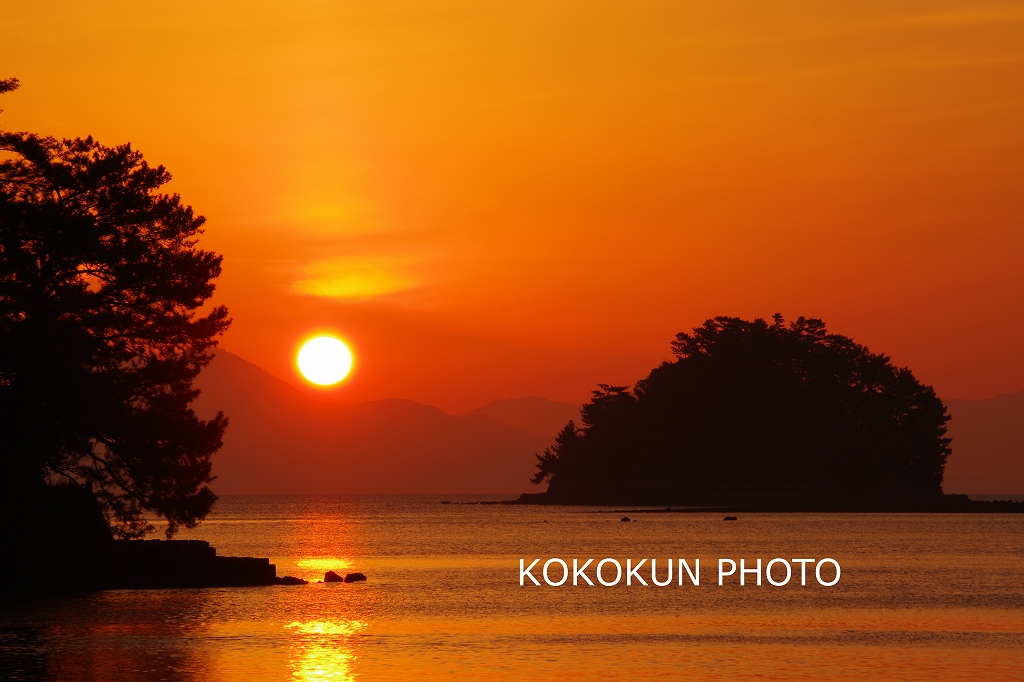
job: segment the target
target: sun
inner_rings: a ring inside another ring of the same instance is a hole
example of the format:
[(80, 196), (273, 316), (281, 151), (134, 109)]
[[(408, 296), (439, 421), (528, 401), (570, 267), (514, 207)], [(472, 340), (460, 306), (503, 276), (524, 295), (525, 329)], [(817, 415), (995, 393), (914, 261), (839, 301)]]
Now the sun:
[(320, 336), (307, 341), (299, 351), (297, 361), (299, 369), (303, 376), (311, 382), (320, 385), (332, 385), (344, 379), (348, 374), (352, 365), (352, 355), (350, 350), (341, 340), (328, 336)]

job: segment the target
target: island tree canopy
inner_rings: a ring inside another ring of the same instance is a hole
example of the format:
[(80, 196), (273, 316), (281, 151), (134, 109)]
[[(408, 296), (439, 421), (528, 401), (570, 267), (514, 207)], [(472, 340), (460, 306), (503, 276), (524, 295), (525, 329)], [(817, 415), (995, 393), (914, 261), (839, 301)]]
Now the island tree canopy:
[[(4, 497), (29, 495), (55, 480), (72, 481), (94, 491), (115, 533), (138, 537), (150, 528), (143, 517), (146, 510), (167, 519), (169, 537), (181, 526), (192, 526), (207, 514), (216, 498), (206, 484), (212, 480), (210, 457), (220, 446), (227, 419), (199, 420), (188, 405), (198, 395), (191, 382), (211, 358), (210, 349), (229, 322), (223, 306), (201, 310), (213, 292), (222, 257), (195, 246), (204, 220), (175, 196), (158, 192), (171, 178), (162, 166), (152, 167), (129, 145), (106, 147), (91, 139), (60, 140), (24, 133), (0, 133), (0, 216), (0, 440)], [(16, 80), (0, 83), (0, 91), (14, 89)]]
[(945, 433), (946, 410), (932, 388), (919, 383), (908, 368), (895, 367), (885, 355), (874, 354), (845, 336), (828, 333), (822, 320), (799, 318), (787, 326), (779, 314), (771, 322), (725, 317), (710, 319), (691, 333), (679, 333), (671, 347), (676, 358), (657, 367), (634, 387), (602, 385), (582, 411), (582, 428), (570, 422), (539, 459), (534, 483), (549, 482), (548, 496), (554, 500), (581, 501), (684, 502), (699, 496), (702, 490), (792, 491), (800, 494), (836, 497), (915, 497), (940, 495), (945, 460), (950, 451)]

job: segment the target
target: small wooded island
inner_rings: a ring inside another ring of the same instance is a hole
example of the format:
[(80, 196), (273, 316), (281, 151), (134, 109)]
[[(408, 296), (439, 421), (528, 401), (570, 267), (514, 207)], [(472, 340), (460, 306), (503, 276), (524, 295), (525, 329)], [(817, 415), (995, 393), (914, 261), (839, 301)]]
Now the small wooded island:
[(823, 321), (801, 317), (788, 324), (776, 313), (772, 321), (717, 317), (688, 333), (679, 333), (671, 345), (676, 359), (662, 363), (633, 387), (601, 385), (583, 409), (581, 427), (570, 421), (538, 460), (534, 484), (548, 482), (547, 492), (521, 495), (520, 504), (675, 505), (754, 511), (1024, 511), (1024, 504), (1009, 502), (978, 502), (961, 495), (944, 495), (941, 487), (945, 463), (952, 450), (946, 434), (947, 410), (932, 388), (921, 384), (908, 368), (895, 367), (887, 356), (873, 353), (846, 336), (829, 333)]

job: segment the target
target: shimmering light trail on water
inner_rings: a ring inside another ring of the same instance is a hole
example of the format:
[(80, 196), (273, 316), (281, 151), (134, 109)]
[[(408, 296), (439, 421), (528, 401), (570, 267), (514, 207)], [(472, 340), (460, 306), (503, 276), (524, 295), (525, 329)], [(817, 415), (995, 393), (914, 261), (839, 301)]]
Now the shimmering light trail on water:
[[(1024, 670), (1024, 517), (1009, 515), (740, 515), (737, 522), (723, 523), (721, 514), (631, 513), (636, 522), (620, 523), (621, 513), (582, 508), (534, 508), (440, 503), (440, 497), (274, 497), (225, 497), (211, 518), (189, 536), (210, 540), (221, 554), (271, 556), (280, 573), (320, 580), (326, 570), (363, 571), (368, 583), (234, 589), (115, 591), (0, 610), (0, 679), (233, 681), (237, 680), (534, 679), (675, 679), (788, 678), (1011, 679)], [(519, 557), (604, 558), (702, 558), (700, 587), (518, 587)], [(836, 587), (718, 584), (714, 570), (718, 557), (777, 557), (835, 557), (842, 565), (842, 579)]]

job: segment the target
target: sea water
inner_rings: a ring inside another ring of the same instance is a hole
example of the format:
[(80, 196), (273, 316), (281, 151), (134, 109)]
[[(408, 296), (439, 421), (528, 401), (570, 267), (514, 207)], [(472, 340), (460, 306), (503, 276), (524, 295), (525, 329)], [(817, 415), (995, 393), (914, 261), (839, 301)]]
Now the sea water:
[[(1024, 516), (996, 514), (738, 514), (737, 521), (723, 521), (723, 514), (580, 507), (530, 507), (473, 503), (503, 496), (435, 496), (239, 496), (222, 498), (207, 521), (180, 537), (209, 540), (222, 555), (269, 556), (280, 574), (322, 581), (325, 571), (365, 573), (367, 582), (219, 589), (109, 591), (6, 608), (0, 611), (0, 679), (232, 681), (236, 680), (627, 679), (1019, 679), (1024, 678)], [(520, 585), (519, 560), (576, 559), (658, 559), (661, 581), (667, 560), (701, 560), (700, 583), (617, 586)], [(718, 558), (767, 560), (832, 557), (842, 565), (841, 581), (830, 587), (793, 580), (783, 587), (717, 578)]]

